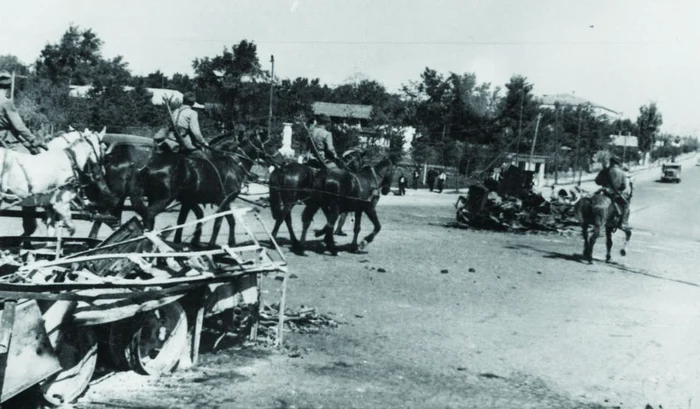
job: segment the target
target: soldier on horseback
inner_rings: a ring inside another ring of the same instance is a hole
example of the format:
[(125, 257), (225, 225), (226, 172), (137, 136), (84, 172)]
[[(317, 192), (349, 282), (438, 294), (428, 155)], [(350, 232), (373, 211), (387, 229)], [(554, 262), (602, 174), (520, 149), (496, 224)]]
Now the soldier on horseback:
[(195, 108), (202, 108), (203, 106), (197, 103), (194, 92), (186, 92), (183, 96), (183, 104), (171, 114), (171, 119), (172, 125), (161, 130), (154, 138), (157, 144), (163, 143), (172, 150), (178, 149), (180, 153), (193, 156), (205, 156), (201, 149), (202, 146), (208, 146), (208, 144), (204, 139), (200, 129), (198, 118), (198, 114)]
[(630, 208), (629, 208), (632, 195), (632, 187), (627, 172), (621, 168), (621, 162), (618, 157), (612, 156), (609, 161), (609, 166), (600, 171), (595, 180), (595, 183), (603, 188), (602, 190), (615, 202), (620, 211), (620, 220), (619, 227), (623, 229), (629, 229), (628, 222), (629, 222)]
[(310, 156), (309, 165), (313, 167), (325, 167), (329, 168), (337, 166), (335, 162), (339, 159), (334, 147), (332, 134), (327, 129), (331, 122), (327, 115), (321, 115), (317, 121), (317, 124), (311, 128), (309, 136), (310, 144), (309, 143)]
[(11, 88), (11, 75), (3, 70), (0, 74), (0, 131), (8, 131), (33, 154), (39, 153), (41, 148), (48, 150), (44, 142), (39, 138), (32, 134), (30, 130), (25, 125), (9, 93)]

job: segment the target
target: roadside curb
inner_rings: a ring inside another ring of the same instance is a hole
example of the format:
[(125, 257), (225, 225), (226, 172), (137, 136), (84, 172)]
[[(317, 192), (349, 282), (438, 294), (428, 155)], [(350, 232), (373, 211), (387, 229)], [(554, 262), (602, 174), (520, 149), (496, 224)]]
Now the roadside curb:
[[(661, 163), (657, 163), (647, 167), (638, 168), (630, 171), (630, 175), (638, 175), (643, 174), (647, 172), (660, 169), (662, 165)], [(578, 181), (569, 181), (571, 182), (553, 184), (555, 183), (548, 184), (544, 184), (540, 189), (541, 190), (549, 189), (557, 187), (572, 187), (578, 185)], [(697, 156), (697, 152), (687, 153), (689, 154), (680, 155), (677, 159), (677, 163), (683, 163), (689, 161)], [(593, 182), (596, 176), (597, 175), (587, 175), (581, 179), (581, 184)]]

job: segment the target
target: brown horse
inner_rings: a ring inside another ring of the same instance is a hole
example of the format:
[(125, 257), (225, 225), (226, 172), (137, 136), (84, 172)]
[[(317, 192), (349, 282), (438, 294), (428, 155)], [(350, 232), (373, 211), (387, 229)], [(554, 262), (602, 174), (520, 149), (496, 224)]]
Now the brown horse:
[[(385, 158), (373, 166), (364, 166), (359, 172), (355, 173), (342, 169), (329, 169), (318, 177), (306, 206), (302, 214), (303, 229), (300, 244), (302, 252), (304, 247), (307, 232), (314, 215), (320, 209), (324, 212), (327, 222), (325, 227), (317, 232), (317, 236), (325, 234), (325, 241), (327, 248), (333, 255), (337, 255), (337, 250), (333, 236), (333, 229), (340, 213), (347, 212), (355, 212), (354, 236), (351, 246), (351, 251), (356, 252), (369, 244), (382, 228), (376, 213), (376, 206), (381, 195), (387, 195), (390, 191), (393, 178), (394, 165), (391, 159)], [(358, 247), (358, 236), (361, 229), (361, 218), (363, 213), (367, 215), (374, 227), (373, 231), (362, 240)]]
[[(154, 153), (146, 168), (142, 172), (144, 191), (148, 200), (148, 207), (144, 221), (145, 227), (150, 230), (154, 228), (155, 217), (164, 210), (173, 201), (179, 201), (182, 207), (178, 223), (183, 223), (188, 210), (193, 210), (199, 219), (203, 216), (199, 204), (212, 204), (218, 207), (218, 211), (228, 210), (232, 201), (237, 198), (245, 181), (250, 175), (250, 170), (256, 160), (272, 160), (280, 154), (270, 141), (263, 143), (256, 135), (241, 142), (234, 153), (211, 149), (203, 156), (186, 156), (173, 152), (164, 152)], [(235, 245), (235, 219), (231, 214), (226, 217), (229, 227), (228, 245)], [(221, 218), (216, 218), (209, 245), (214, 247), (221, 225)], [(197, 225), (192, 243), (198, 243), (201, 235), (201, 226)]]
[[(606, 241), (606, 263), (611, 261), (612, 236), (619, 226), (621, 214), (612, 199), (602, 192), (598, 192), (591, 196), (586, 196), (580, 199), (576, 204), (575, 211), (578, 219), (581, 224), (584, 243), (583, 257), (590, 264), (592, 264), (592, 256), (595, 243), (600, 234), (601, 228), (605, 227)], [(625, 233), (626, 238), (623, 248), (619, 251), (622, 256), (626, 256), (626, 249), (632, 234), (631, 228), (621, 228)], [(593, 225), (593, 233), (589, 236), (588, 227)]]
[[(275, 222), (271, 235), (276, 238), (282, 223), (286, 224), (293, 250), (300, 250), (299, 242), (293, 230), (292, 224), (291, 211), (296, 204), (308, 200), (312, 191), (315, 178), (319, 171), (307, 165), (296, 163), (290, 163), (274, 170), (270, 175), (269, 181), (270, 203), (271, 212)], [(359, 171), (364, 164), (364, 152), (352, 150), (344, 153), (342, 159), (346, 168), (353, 172)], [(346, 217), (347, 213), (343, 213), (338, 224), (338, 232), (341, 229)]]

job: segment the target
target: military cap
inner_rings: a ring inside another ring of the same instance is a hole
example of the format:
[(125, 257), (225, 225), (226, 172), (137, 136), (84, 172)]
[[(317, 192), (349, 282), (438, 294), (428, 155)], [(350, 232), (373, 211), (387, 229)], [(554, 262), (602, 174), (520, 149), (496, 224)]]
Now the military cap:
[(12, 77), (10, 73), (6, 71), (0, 71), (0, 87), (4, 88), (12, 86), (11, 85)]

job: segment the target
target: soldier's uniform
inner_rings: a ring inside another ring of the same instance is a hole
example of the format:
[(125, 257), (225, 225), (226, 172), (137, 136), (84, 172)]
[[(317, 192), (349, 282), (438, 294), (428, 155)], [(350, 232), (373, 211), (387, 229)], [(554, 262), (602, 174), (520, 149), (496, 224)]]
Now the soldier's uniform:
[(10, 87), (11, 81), (11, 77), (9, 73), (5, 72), (0, 72), (0, 101), (0, 131), (9, 132), (32, 153), (39, 153), (39, 146), (46, 149), (46, 145), (29, 130), (24, 123), (12, 99), (8, 98), (4, 93), (6, 89)]
[[(311, 141), (318, 152), (318, 157), (315, 157), (322, 163), (328, 163), (328, 159), (335, 159), (337, 155), (333, 144), (332, 135), (329, 131), (319, 127), (314, 127), (311, 132)], [(316, 156), (316, 153), (312, 151), (312, 155)]]
[(595, 183), (603, 188), (607, 194), (611, 197), (620, 208), (622, 215), (620, 222), (620, 227), (625, 228), (629, 228), (628, 224), (630, 212), (629, 206), (632, 195), (632, 188), (628, 174), (623, 169), (619, 167), (619, 159), (612, 158), (608, 167), (600, 171), (595, 180)]
[[(324, 163), (330, 167), (334, 167), (335, 163), (331, 160), (336, 160), (338, 156), (335, 150), (333, 142), (332, 134), (322, 126), (313, 126), (310, 131), (310, 143), (314, 145), (309, 147), (311, 157), (317, 159), (320, 163)], [(329, 119), (321, 118), (322, 123), (328, 123)]]
[(180, 142), (171, 126), (163, 129), (153, 138), (158, 143), (165, 142), (173, 151), (178, 150), (183, 153), (202, 152), (194, 145), (204, 146), (208, 146), (201, 132), (198, 119), (198, 114), (194, 107), (201, 107), (195, 100), (193, 93), (187, 92), (183, 98), (183, 104), (172, 113), (172, 123), (175, 129), (182, 139)]

